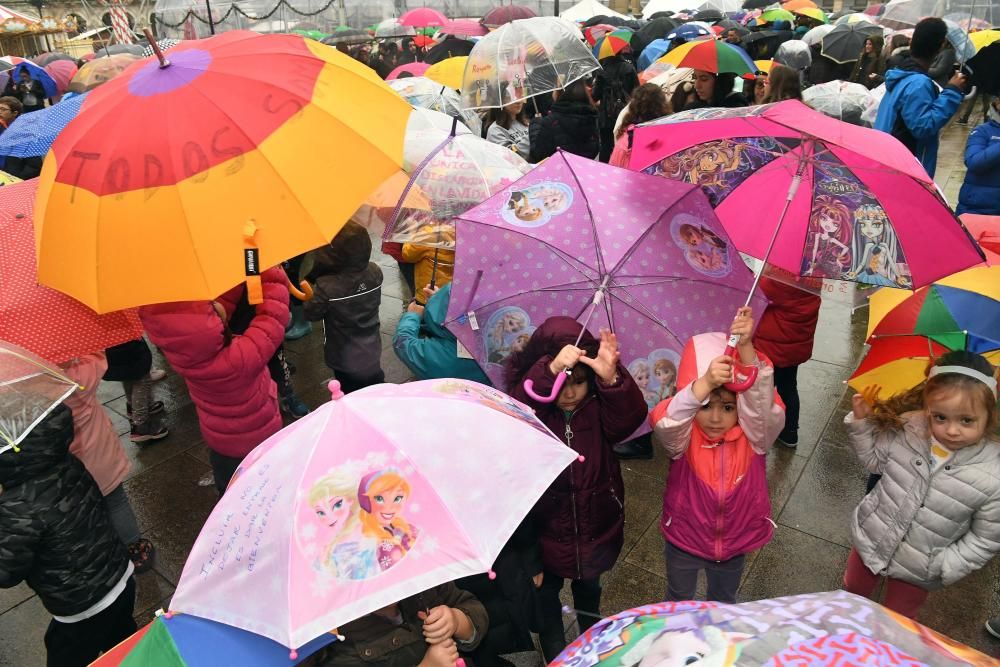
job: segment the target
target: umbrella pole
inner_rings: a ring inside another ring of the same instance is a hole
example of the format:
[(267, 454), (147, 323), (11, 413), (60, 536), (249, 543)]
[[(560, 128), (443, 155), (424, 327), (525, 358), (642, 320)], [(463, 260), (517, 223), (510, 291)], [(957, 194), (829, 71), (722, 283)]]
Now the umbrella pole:
[[(972, 0), (970, 7), (969, 14), (969, 18), (967, 24), (966, 31), (966, 35), (968, 39), (971, 30), (973, 15), (975, 10), (976, 4), (976, 0)], [(959, 70), (960, 71), (964, 68), (966, 63), (966, 59), (964, 56), (965, 52), (963, 50), (963, 56), (960, 61), (960, 65)], [(974, 105), (975, 101), (974, 99), (972, 103)]]

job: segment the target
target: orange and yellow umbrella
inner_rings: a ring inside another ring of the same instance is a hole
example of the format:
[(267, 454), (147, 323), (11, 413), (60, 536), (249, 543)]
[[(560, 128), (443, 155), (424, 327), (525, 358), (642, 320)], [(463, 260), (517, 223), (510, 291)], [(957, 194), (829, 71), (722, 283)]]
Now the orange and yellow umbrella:
[(335, 49), (297, 35), (269, 35), (232, 31), (208, 39), (186, 42), (170, 50), (163, 65), (154, 58), (141, 61), (90, 93), (78, 116), (63, 130), (46, 159), (40, 179), (36, 215), (39, 280), (102, 312), (159, 302), (211, 299), (246, 279), (252, 289), (256, 273), (328, 242), (372, 191), (402, 166), (403, 139), (410, 108), (373, 71)]

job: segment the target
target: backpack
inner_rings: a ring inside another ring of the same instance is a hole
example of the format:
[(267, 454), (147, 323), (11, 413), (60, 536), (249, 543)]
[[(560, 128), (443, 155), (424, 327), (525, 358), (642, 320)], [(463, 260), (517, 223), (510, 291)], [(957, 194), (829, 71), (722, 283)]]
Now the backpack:
[(629, 104), (629, 95), (625, 90), (622, 76), (609, 76), (606, 78), (607, 86), (603, 92), (601, 103), (601, 111), (605, 119), (614, 122), (622, 111)]

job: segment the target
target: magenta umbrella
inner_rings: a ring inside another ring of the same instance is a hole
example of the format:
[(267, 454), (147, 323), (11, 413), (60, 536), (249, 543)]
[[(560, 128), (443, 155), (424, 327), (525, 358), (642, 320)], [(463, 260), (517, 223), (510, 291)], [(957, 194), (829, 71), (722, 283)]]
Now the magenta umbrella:
[(470, 37), (475, 36), (483, 36), (489, 33), (487, 28), (479, 22), (473, 19), (456, 19), (445, 22), (441, 27), (440, 33)]
[[(650, 408), (676, 388), (671, 384), (684, 343), (696, 332), (727, 330), (753, 279), (700, 188), (624, 170), (560, 151), (510, 186), (456, 218), (457, 238), (453, 288), (445, 325), (473, 355), (497, 387), (505, 387), (502, 364), (510, 353), (522, 347), (536, 327), (550, 316), (565, 315), (577, 318), (593, 331), (604, 327), (617, 333), (623, 361), (640, 385)], [(552, 396), (536, 399), (553, 401), (566, 377), (561, 373)], [(760, 313), (765, 301), (759, 297), (754, 303)]]
[(505, 5), (491, 9), (485, 14), (481, 20), (482, 25), (492, 29), (510, 22), (516, 20), (536, 17), (537, 15), (535, 11), (528, 7), (520, 5)]
[(413, 62), (397, 66), (387, 75), (386, 80), (394, 80), (399, 78), (402, 73), (407, 73), (415, 77), (423, 76), (424, 72), (431, 66), (429, 64), (421, 62)]
[(441, 26), (448, 22), (447, 16), (433, 9), (425, 7), (421, 7), (407, 11), (399, 19), (399, 24), (403, 26), (416, 27), (414, 28), (424, 27)]
[(44, 67), (56, 84), (57, 90), (59, 94), (64, 94), (67, 90), (70, 82), (78, 70), (77, 66), (74, 61), (62, 60), (54, 60)]

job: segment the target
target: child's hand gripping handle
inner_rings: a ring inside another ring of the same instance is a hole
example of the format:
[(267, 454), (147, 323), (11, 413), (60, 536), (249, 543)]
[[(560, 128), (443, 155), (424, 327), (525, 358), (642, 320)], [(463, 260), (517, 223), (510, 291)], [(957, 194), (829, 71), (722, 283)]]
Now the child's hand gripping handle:
[(533, 381), (529, 379), (524, 380), (523, 386), (526, 394), (535, 401), (542, 403), (550, 403), (555, 401), (573, 368), (567, 368), (562, 372), (558, 373), (554, 381), (552, 391), (549, 396), (545, 396), (538, 394), (533, 391)]
[(742, 393), (751, 387), (755, 382), (757, 378), (759, 370), (757, 366), (746, 366), (740, 363), (736, 347), (740, 339), (740, 334), (732, 334), (729, 339), (723, 355), (733, 358), (733, 370), (734, 380), (723, 385), (725, 389), (735, 393)]

